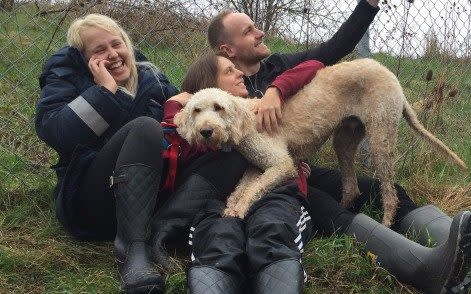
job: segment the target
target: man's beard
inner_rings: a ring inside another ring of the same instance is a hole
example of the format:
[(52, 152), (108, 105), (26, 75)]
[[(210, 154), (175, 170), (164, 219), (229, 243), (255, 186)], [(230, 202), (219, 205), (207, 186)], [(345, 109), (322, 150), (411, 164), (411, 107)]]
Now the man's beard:
[(238, 59), (245, 64), (255, 64), (262, 61), (264, 59), (270, 55), (270, 51), (268, 49), (267, 52), (263, 54), (259, 53), (258, 55), (256, 52), (251, 52), (251, 54), (247, 54)]

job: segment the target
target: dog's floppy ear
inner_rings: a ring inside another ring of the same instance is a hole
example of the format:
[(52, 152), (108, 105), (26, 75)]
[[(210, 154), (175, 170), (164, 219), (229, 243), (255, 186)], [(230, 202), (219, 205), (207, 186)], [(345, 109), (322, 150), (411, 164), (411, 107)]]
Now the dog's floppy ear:
[(183, 109), (174, 116), (174, 122), (177, 126), (177, 131), (181, 137), (191, 144), (194, 138), (193, 133), (194, 135), (194, 129), (190, 122), (192, 121), (190, 118), (191, 114), (189, 108), (190, 107), (184, 107)]
[(233, 118), (233, 122), (230, 126), (231, 137), (235, 145), (238, 145), (240, 142), (250, 130), (252, 128), (254, 128), (254, 123), (251, 118), (251, 114), (250, 110), (242, 106), (237, 104), (237, 102), (233, 100), (232, 102), (233, 106), (232, 110), (234, 113)]

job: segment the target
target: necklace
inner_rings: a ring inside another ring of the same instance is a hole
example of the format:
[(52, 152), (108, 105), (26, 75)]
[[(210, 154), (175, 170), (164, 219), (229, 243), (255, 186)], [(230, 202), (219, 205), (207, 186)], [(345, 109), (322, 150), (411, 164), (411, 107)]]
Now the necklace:
[[(253, 91), (258, 98), (258, 94), (262, 96), (263, 96), (263, 92), (262, 91), (258, 89), (257, 82), (257, 77), (258, 71), (255, 75), (248, 77), (247, 78), (250, 84), (250, 86)], [(254, 80), (253, 83), (251, 78), (252, 78), (253, 77)]]

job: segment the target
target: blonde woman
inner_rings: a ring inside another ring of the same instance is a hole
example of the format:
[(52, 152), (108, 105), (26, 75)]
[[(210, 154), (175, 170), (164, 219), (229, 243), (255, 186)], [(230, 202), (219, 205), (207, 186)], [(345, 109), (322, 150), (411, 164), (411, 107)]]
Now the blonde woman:
[(38, 136), (59, 154), (59, 162), (54, 166), (58, 179), (54, 194), (58, 219), (71, 235), (81, 240), (114, 240), (123, 291), (130, 293), (163, 293), (164, 282), (153, 266), (147, 244), (150, 233), (149, 225), (156, 203), (162, 171), (162, 129), (160, 124), (163, 114), (162, 106), (167, 99), (178, 92), (164, 74), (148, 63), (137, 62), (131, 41), (125, 31), (111, 18), (98, 14), (91, 14), (72, 22), (67, 33), (68, 45), (51, 56), (45, 64), (40, 80), (41, 96), (37, 105), (36, 128)]

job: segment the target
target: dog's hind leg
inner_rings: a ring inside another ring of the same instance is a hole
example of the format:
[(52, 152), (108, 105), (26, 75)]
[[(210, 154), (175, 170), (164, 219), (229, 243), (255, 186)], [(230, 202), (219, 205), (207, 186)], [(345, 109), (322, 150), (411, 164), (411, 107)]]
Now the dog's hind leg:
[(363, 126), (359, 120), (349, 118), (335, 130), (333, 138), (333, 146), (339, 162), (342, 180), (342, 197), (341, 204), (345, 207), (350, 207), (355, 199), (360, 195), (357, 179), (354, 169), (354, 161), (356, 152), (359, 144), (365, 135), (365, 131)]
[(394, 184), (396, 154), (397, 122), (389, 121), (383, 121), (378, 123), (367, 125), (365, 127), (366, 135), (369, 141), (370, 151), (377, 176), (381, 184), (381, 190), (384, 214), (383, 217), (383, 224), (388, 227), (392, 224), (397, 208), (398, 202), (397, 193)]

